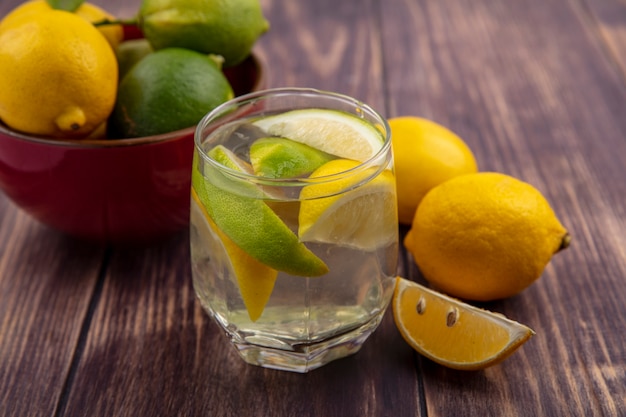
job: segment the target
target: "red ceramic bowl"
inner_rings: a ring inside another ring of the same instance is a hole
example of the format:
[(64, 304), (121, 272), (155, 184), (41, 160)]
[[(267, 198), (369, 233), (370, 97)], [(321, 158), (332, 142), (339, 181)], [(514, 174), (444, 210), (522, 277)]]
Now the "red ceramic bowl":
[[(13, 202), (41, 222), (76, 237), (100, 241), (131, 243), (148, 241), (164, 237), (187, 227), (189, 217), (190, 175), (193, 149), (193, 136), (195, 127), (160, 135), (139, 138), (115, 140), (52, 140), (14, 132), (0, 122), (0, 187)], [(224, 69), (237, 95), (263, 89), (264, 75), (260, 61), (252, 54), (247, 60), (235, 67)]]

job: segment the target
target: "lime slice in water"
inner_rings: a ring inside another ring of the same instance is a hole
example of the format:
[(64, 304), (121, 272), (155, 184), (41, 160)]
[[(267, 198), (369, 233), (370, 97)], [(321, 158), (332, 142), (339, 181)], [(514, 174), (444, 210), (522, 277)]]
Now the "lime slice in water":
[[(301, 193), (301, 203), (299, 215), (299, 235), (301, 240), (328, 243), (352, 247), (363, 250), (372, 250), (389, 244), (397, 239), (397, 215), (395, 185), (395, 179), (391, 171), (385, 169), (369, 182), (365, 182), (379, 167), (374, 167), (332, 182), (324, 182), (304, 187)], [(315, 171), (309, 178), (329, 176), (355, 168), (359, 163), (353, 160), (337, 159), (327, 163)], [(358, 185), (363, 181), (365, 185)]]
[(294, 178), (308, 175), (320, 166), (329, 161), (335, 158), (335, 157), (306, 145), (289, 139), (277, 137), (269, 137), (256, 140), (252, 145), (250, 149), (250, 159), (255, 174), (260, 176), (272, 178)]
[[(269, 267), (295, 275), (304, 276), (318, 276), (329, 272), (326, 264), (307, 248), (279, 217), (271, 209), (262, 199), (264, 192), (257, 186), (244, 180), (228, 174), (206, 162), (203, 166), (204, 176), (198, 169), (196, 154), (192, 176), (192, 184), (202, 204), (219, 229), (247, 254)], [(241, 163), (233, 153), (219, 144), (208, 153), (211, 158), (234, 171), (241, 171)]]
[(369, 123), (351, 114), (335, 110), (321, 109), (298, 109), (275, 115), (262, 118), (252, 123), (270, 135), (287, 138), (307, 145), (321, 151), (338, 157), (357, 160), (362, 162), (370, 159), (383, 145), (383, 134)]

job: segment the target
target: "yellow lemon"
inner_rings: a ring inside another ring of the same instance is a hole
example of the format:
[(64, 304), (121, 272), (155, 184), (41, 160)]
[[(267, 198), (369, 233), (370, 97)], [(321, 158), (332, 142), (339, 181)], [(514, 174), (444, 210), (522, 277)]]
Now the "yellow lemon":
[(478, 370), (497, 364), (509, 356), (531, 337), (535, 334), (530, 328), (496, 313), (480, 309), (424, 287), (414, 282), (398, 277), (392, 301), (394, 320), (399, 331), (408, 344), (421, 354), (440, 364), (451, 368), (463, 370)]
[(437, 288), (453, 296), (465, 299), (484, 301), (508, 297), (519, 293), (540, 277), (545, 267), (555, 253), (569, 245), (570, 237), (541, 193), (529, 184), (501, 173), (477, 173), (456, 177), (434, 188), (426, 195), (418, 208), (411, 228), (404, 241), (404, 245), (412, 254), (424, 277)]
[[(41, 12), (52, 10), (52, 7), (44, 0), (32, 0), (24, 3), (14, 9), (8, 14), (3, 19), (0, 23), (0, 30), (3, 25), (10, 25), (20, 20), (25, 17), (29, 18)], [(115, 20), (114, 16), (97, 6), (86, 2), (78, 7), (74, 12), (88, 21), (93, 23), (105, 20)], [(102, 33), (113, 48), (117, 47), (124, 37), (122, 25), (116, 24), (114, 25), (107, 25), (101, 26), (97, 29)]]
[(28, 133), (53, 137), (85, 137), (103, 123), (112, 111), (117, 92), (118, 70), (115, 54), (103, 35), (84, 19), (72, 13), (58, 10), (49, 10), (35, 14), (0, 28), (0, 119), (13, 129)]
[(477, 172), (477, 164), (473, 153), (463, 140), (447, 128), (427, 119), (409, 116), (388, 119), (392, 135), (392, 143), (397, 183), (399, 222), (410, 226), (417, 207), (424, 196), (431, 188), (449, 179), (462, 174)]

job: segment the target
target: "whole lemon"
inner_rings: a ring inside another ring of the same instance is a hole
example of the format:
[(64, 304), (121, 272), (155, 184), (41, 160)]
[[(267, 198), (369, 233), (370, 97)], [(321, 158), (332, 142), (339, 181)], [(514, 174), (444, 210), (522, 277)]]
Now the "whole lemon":
[(477, 164), (473, 153), (463, 140), (450, 130), (443, 126), (427, 119), (409, 116), (388, 119), (391, 130), (397, 186), (399, 222), (407, 225), (411, 224), (417, 207), (424, 196), (431, 188), (449, 179), (462, 174), (473, 173), (477, 171)]
[(498, 173), (474, 173), (453, 178), (432, 189), (424, 198), (417, 210), (411, 229), (405, 238), (404, 245), (412, 254), (416, 263), (427, 280), (439, 289), (453, 296), (469, 300), (486, 301), (508, 297), (519, 293), (540, 277), (545, 267), (555, 253), (569, 245), (570, 237), (541, 193), (531, 185), (507, 175)]
[(40, 12), (7, 26), (3, 26), (0, 32), (0, 119), (13, 129), (28, 133), (52, 137), (83, 137), (88, 135), (106, 120), (113, 107), (116, 98), (118, 69), (114, 52), (102, 34), (84, 19), (72, 13), (58, 10), (48, 10)]
[[(0, 31), (3, 25), (9, 25), (25, 17), (28, 18), (41, 12), (52, 10), (52, 8), (46, 0), (33, 0), (24, 3), (14, 9), (1, 20), (0, 25)], [(76, 14), (84, 18), (91, 23), (102, 21), (106, 19), (111, 20), (116, 19), (106, 11), (95, 5), (85, 2), (80, 5), (74, 12)], [(97, 28), (105, 37), (114, 49), (122, 40), (124, 35), (122, 25), (118, 24), (106, 25)]]
[(171, 47), (177, 47), (189, 49), (204, 53), (221, 55), (224, 59), (224, 66), (232, 66), (244, 60), (249, 54), (258, 37), (269, 29), (269, 24), (263, 15), (259, 0), (142, 0), (138, 20), (145, 37), (155, 50)]

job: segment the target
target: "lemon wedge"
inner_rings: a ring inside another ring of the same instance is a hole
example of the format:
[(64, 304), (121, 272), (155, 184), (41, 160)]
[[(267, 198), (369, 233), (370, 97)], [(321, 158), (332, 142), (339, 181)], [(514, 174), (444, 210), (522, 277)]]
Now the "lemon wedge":
[(392, 302), (394, 319), (397, 327), (406, 342), (418, 352), (437, 363), (451, 368), (463, 370), (479, 370), (501, 362), (535, 334), (533, 330), (500, 314), (481, 309), (462, 302), (398, 276)]
[(348, 113), (334, 110), (322, 109), (299, 109), (260, 119), (252, 123), (270, 135), (286, 138), (299, 142), (326, 153), (342, 158), (352, 159), (363, 162), (373, 157), (382, 147), (384, 139), (381, 132), (368, 122)]
[(302, 189), (300, 196), (299, 229), (298, 234), (302, 242), (320, 242), (352, 247), (368, 251), (387, 245), (397, 240), (397, 215), (395, 185), (395, 179), (392, 172), (388, 170), (380, 172), (381, 167), (373, 167), (358, 171), (344, 173), (359, 166), (359, 162), (346, 159), (337, 159), (326, 163), (311, 174), (310, 178), (331, 177), (342, 172), (341, 177), (307, 186)]

